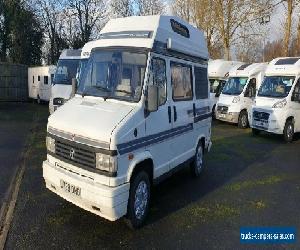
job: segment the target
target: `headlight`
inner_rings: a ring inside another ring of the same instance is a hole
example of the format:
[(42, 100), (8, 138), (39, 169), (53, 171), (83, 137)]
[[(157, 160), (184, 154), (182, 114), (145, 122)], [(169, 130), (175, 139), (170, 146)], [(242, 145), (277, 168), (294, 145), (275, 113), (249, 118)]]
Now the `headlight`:
[(47, 150), (53, 153), (55, 153), (55, 139), (52, 138), (48, 136), (46, 138), (46, 144)]
[(117, 171), (117, 164), (116, 157), (114, 157), (100, 153), (96, 153), (96, 167), (97, 169), (105, 171), (110, 172), (112, 173)]
[(240, 101), (240, 97), (238, 96), (236, 97), (234, 97), (232, 103), (238, 103)]
[(285, 107), (287, 103), (286, 99), (284, 99), (280, 101), (275, 103), (272, 107), (273, 108), (281, 108)]

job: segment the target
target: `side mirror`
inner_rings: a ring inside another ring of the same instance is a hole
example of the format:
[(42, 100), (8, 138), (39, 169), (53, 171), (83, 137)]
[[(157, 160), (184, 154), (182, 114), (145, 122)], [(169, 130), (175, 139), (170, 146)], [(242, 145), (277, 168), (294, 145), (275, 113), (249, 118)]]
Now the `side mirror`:
[(72, 90), (71, 97), (74, 97), (76, 92), (77, 92), (77, 79), (76, 78), (72, 78)]
[(154, 85), (148, 85), (147, 91), (146, 108), (148, 112), (153, 112), (158, 110), (158, 86)]

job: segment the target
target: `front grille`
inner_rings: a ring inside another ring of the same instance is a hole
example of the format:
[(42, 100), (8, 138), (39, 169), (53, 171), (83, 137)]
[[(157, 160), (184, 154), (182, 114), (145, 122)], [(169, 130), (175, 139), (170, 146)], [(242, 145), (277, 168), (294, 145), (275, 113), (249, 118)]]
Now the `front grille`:
[(62, 98), (54, 98), (53, 101), (53, 105), (55, 105), (60, 106), (64, 104), (65, 100)]
[(263, 112), (254, 111), (253, 114), (253, 119), (257, 121), (268, 121), (269, 119), (270, 114), (269, 113)]
[(88, 167), (95, 168), (96, 166), (96, 159), (95, 152), (93, 152), (85, 148), (84, 148), (79, 144), (74, 142), (70, 143), (69, 142), (64, 140), (56, 139), (55, 144), (55, 154), (60, 157), (69, 161)]
[(228, 110), (228, 107), (226, 106), (217, 106), (217, 111), (223, 114), (227, 114)]

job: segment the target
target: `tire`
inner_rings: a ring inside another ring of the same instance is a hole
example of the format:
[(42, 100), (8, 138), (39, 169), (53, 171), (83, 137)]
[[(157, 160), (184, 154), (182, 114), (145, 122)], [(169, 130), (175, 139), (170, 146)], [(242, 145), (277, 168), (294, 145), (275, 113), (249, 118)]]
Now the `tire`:
[(212, 109), (212, 119), (215, 120), (216, 118), (215, 110), (216, 106), (215, 104)]
[(146, 172), (142, 170), (136, 174), (132, 179), (130, 187), (129, 197), (127, 209), (127, 218), (126, 222), (131, 229), (137, 229), (141, 227), (144, 223), (146, 218), (149, 211), (149, 206), (151, 194), (151, 187), (150, 183), (149, 176)]
[(294, 133), (294, 124), (292, 120), (287, 120), (285, 125), (283, 133), (285, 142), (290, 143), (293, 141)]
[(197, 146), (195, 155), (193, 161), (190, 166), (191, 173), (193, 177), (198, 177), (202, 174), (204, 169), (203, 158), (204, 152), (202, 144), (202, 142), (199, 142)]
[(259, 135), (261, 131), (257, 129), (253, 128), (252, 129), (252, 134), (255, 136)]
[(243, 110), (242, 112), (241, 110), (238, 120), (238, 127), (244, 129), (249, 127), (248, 116), (248, 115), (247, 111)]

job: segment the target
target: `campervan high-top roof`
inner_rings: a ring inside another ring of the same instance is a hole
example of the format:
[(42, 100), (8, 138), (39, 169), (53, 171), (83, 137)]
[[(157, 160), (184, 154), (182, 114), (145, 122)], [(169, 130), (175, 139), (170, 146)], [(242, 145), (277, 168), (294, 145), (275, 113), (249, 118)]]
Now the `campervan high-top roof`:
[(236, 69), (234, 69), (229, 72), (229, 76), (232, 77), (250, 77), (259, 73), (260, 72), (265, 70), (268, 64), (266, 63), (255, 63), (251, 64), (244, 64), (239, 67)]
[(234, 70), (243, 65), (243, 62), (235, 61), (228, 61), (221, 59), (217, 59), (215, 60), (209, 61), (208, 66), (208, 74), (210, 78), (227, 78), (229, 74), (229, 71)]
[(295, 75), (300, 74), (300, 57), (280, 57), (282, 58), (277, 58), (272, 60), (269, 64), (266, 71), (266, 75)]
[(74, 49), (67, 49), (63, 50), (59, 58), (60, 60), (65, 59), (80, 59), (81, 57), (81, 49), (76, 50)]
[(93, 43), (93, 47), (131, 47), (151, 49), (154, 51), (172, 51), (181, 53), (203, 59), (204, 60), (208, 60), (209, 56), (203, 32), (177, 17), (171, 16), (163, 16), (157, 15), (155, 16), (135, 16), (123, 18), (111, 19), (100, 32), (100, 39)]

